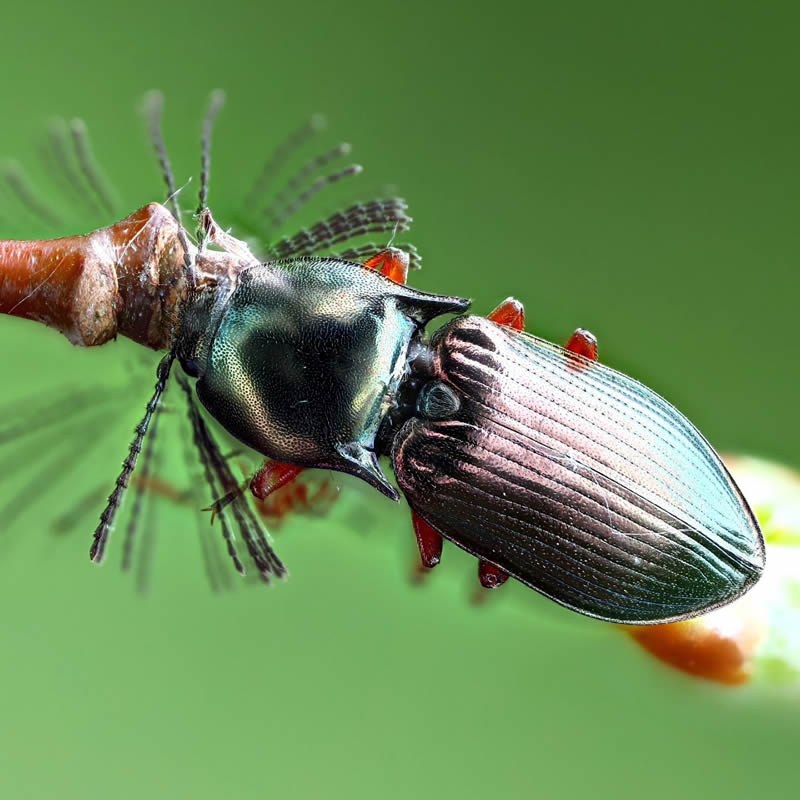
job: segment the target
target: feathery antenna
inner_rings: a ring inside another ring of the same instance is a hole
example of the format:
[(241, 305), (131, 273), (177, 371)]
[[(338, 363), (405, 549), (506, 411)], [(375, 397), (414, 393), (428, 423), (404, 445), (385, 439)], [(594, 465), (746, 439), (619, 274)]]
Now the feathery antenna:
[[(189, 478), (189, 497), (196, 511), (204, 506), (200, 491), (203, 476), (208, 484), (212, 477), (202, 456), (198, 458), (194, 448), (194, 432), (189, 415), (181, 416), (181, 425), (182, 431), (181, 440), (183, 457)], [(204, 516), (196, 513), (195, 517), (202, 558), (206, 574), (211, 590), (227, 589), (231, 588), (231, 579), (228, 571), (222, 563), (211, 528)], [(210, 486), (212, 499), (214, 495), (214, 486)], [(201, 465), (204, 469), (204, 476), (200, 472)]]
[(22, 206), (41, 223), (48, 226), (57, 226), (61, 224), (61, 219), (53, 212), (47, 206), (37, 192), (33, 184), (28, 178), (20, 165), (14, 162), (6, 162), (0, 171), (10, 189)]
[[(273, 577), (284, 577), (287, 570), (267, 541), (263, 527), (257, 519), (249, 505), (246, 496), (239, 494), (230, 503), (230, 508), (248, 551), (263, 580), (267, 582)], [(196, 443), (203, 459), (213, 476), (209, 483), (213, 490), (219, 488), (226, 493), (234, 491), (238, 485), (223, 455), (200, 413), (187, 380), (183, 375), (178, 375), (178, 381), (186, 397)], [(223, 530), (230, 554), (238, 571), (244, 575), (244, 568), (237, 556), (230, 531)], [(222, 520), (225, 509), (220, 509), (219, 515)]]
[[(210, 489), (212, 497), (217, 495), (221, 490), (214, 472), (208, 451), (207, 436), (207, 430), (203, 424), (191, 392), (191, 388), (183, 375), (178, 375), (177, 380), (186, 397), (189, 420), (191, 425), (194, 443), (203, 466), (206, 481)], [(228, 553), (234, 564), (235, 569), (241, 574), (245, 575), (245, 569), (238, 555), (227, 518), (223, 510), (219, 515), (223, 535)]]
[[(141, 594), (148, 592), (154, 557), (154, 552), (158, 538), (158, 516), (157, 512), (158, 506), (151, 497), (145, 511), (144, 529), (141, 536), (141, 540), (138, 546), (138, 561), (135, 573), (136, 590)], [(161, 460), (161, 454), (153, 451), (153, 468), (157, 469)]]
[[(203, 213), (207, 208), (210, 176), (211, 147), (213, 128), (215, 121), (225, 102), (225, 93), (221, 90), (215, 90), (211, 95), (208, 108), (203, 125), (201, 152), (201, 167), (200, 186), (198, 194), (198, 205), (196, 211), (196, 215), (200, 221)], [(198, 249), (202, 249), (207, 233), (202, 221), (197, 230)]]
[(70, 128), (75, 150), (81, 170), (88, 184), (94, 192), (106, 212), (113, 216), (116, 212), (116, 205), (114, 201), (107, 181), (100, 168), (92, 152), (87, 126), (83, 120), (75, 119), (70, 122)]
[[(0, 518), (5, 526), (11, 526), (16, 517), (43, 497), (43, 488), (52, 489), (67, 476), (72, 474), (94, 451), (102, 439), (116, 414), (107, 410), (102, 414), (98, 414), (90, 419), (82, 418), (60, 429), (57, 441), (43, 439), (35, 442), (27, 442), (28, 448), (16, 448), (9, 459), (4, 460), (4, 465), (0, 470), (0, 475), (18, 474), (22, 468), (31, 468), (35, 471), (0, 510)], [(75, 447), (76, 438), (85, 443), (80, 448)], [(25, 455), (25, 449), (32, 450)]]
[(267, 161), (261, 171), (245, 201), (246, 206), (251, 207), (258, 205), (259, 198), (263, 196), (293, 152), (300, 148), (305, 141), (325, 127), (326, 121), (324, 115), (316, 114), (311, 117), (304, 125), (295, 131), (283, 142), (279, 145)]
[(90, 410), (116, 400), (129, 390), (126, 386), (124, 390), (108, 390), (102, 387), (93, 387), (88, 389), (78, 389), (52, 399), (52, 395), (43, 402), (41, 396), (27, 397), (22, 401), (0, 406), (0, 418), (5, 423), (0, 429), (0, 446), (37, 433), (47, 428), (66, 424)]
[(150, 91), (145, 98), (145, 111), (149, 121), (151, 141), (155, 150), (167, 190), (166, 203), (178, 223), (178, 237), (184, 252), (184, 265), (190, 285), (194, 285), (194, 275), (192, 261), (188, 248), (188, 243), (183, 225), (181, 212), (177, 198), (177, 193), (174, 176), (163, 136), (161, 124), (164, 104), (163, 94), (158, 91)]
[(269, 218), (275, 218), (279, 208), (286, 205), (303, 182), (305, 180), (335, 160), (349, 154), (352, 148), (348, 143), (341, 143), (336, 147), (318, 156), (305, 164), (286, 184), (275, 196), (265, 208), (263, 214)]
[(312, 254), (366, 234), (390, 232), (408, 232), (412, 219), (406, 214), (407, 206), (401, 198), (393, 198), (389, 200), (378, 200), (367, 203), (358, 203), (338, 212), (291, 237), (282, 239), (270, 248), (270, 254), (276, 258), (288, 258)]
[(97, 201), (81, 179), (80, 173), (74, 162), (68, 136), (66, 124), (63, 120), (53, 120), (49, 126), (46, 138), (40, 144), (39, 153), (50, 177), (58, 186), (62, 194), (69, 202), (76, 203), (92, 215), (98, 216), (103, 213)]
[(273, 231), (304, 207), (311, 199), (323, 190), (345, 178), (360, 174), (363, 170), (362, 165), (354, 164), (344, 169), (317, 179), (304, 191), (298, 195), (273, 217), (267, 228), (268, 233)]
[(167, 197), (166, 202), (176, 219), (180, 224), (182, 217), (177, 200), (177, 194), (174, 176), (163, 136), (161, 124), (162, 120), (164, 103), (163, 93), (156, 91), (150, 91), (145, 98), (145, 112), (148, 117), (150, 138), (160, 166), (162, 178), (167, 188)]

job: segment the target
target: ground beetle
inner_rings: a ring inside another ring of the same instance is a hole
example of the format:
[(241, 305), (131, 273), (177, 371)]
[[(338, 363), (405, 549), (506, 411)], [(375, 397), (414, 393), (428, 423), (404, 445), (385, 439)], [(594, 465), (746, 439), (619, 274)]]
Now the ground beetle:
[(396, 276), (405, 274), (402, 251), (389, 249), (366, 266), (339, 260), (310, 258), (262, 264), (244, 271), (230, 294), (212, 293), (179, 338), (178, 355), (185, 370), (197, 380), (197, 394), (210, 413), (236, 437), (269, 458), (304, 467), (323, 467), (357, 475), (394, 500), (398, 494), (382, 473), (377, 458), (389, 455), (399, 485), (413, 511), (422, 557), (428, 565), (438, 561), (442, 536), (481, 559), (483, 585), (498, 585), (509, 575), (574, 610), (609, 621), (634, 623), (674, 621), (726, 603), (748, 590), (764, 567), (764, 546), (756, 520), (718, 456), (691, 423), (661, 397), (634, 380), (598, 363), (593, 336), (579, 329), (564, 349), (522, 332), (522, 305), (509, 299), (487, 318), (462, 315), (440, 328), (428, 343), (423, 326), (436, 315), (466, 311), (467, 300), (416, 292), (369, 267), (378, 266)]
[[(211, 111), (206, 129), (197, 245), (189, 241), (181, 225), (172, 176), (160, 132), (160, 104), (155, 104), (152, 129), (172, 201), (172, 209), (153, 203), (113, 226), (87, 236), (39, 242), (0, 242), (0, 311), (47, 322), (81, 345), (101, 344), (120, 334), (169, 353), (159, 366), (157, 386), (94, 536), (91, 557), (100, 561), (115, 514), (176, 358), (198, 448), (210, 483), (227, 492), (216, 505), (234, 564), (244, 572), (223, 513), (230, 504), (248, 551), (265, 580), (286, 570), (256, 524), (196, 403), (186, 376), (196, 378), (196, 395), (211, 415), (236, 438), (269, 460), (249, 485), (261, 499), (308, 468), (325, 468), (355, 475), (396, 501), (399, 493), (382, 473), (378, 458), (388, 457), (410, 508), (423, 565), (430, 568), (440, 561), (443, 537), (479, 558), (479, 581), (490, 589), (512, 577), (573, 610), (610, 622), (651, 623), (679, 620), (730, 602), (756, 583), (764, 567), (764, 543), (756, 519), (719, 457), (695, 427), (669, 403), (640, 383), (597, 362), (596, 340), (589, 332), (577, 329), (564, 349), (523, 332), (524, 308), (510, 297), (486, 318), (466, 314), (469, 301), (407, 288), (408, 252), (389, 246), (365, 260), (304, 255), (368, 231), (396, 230), (406, 222), (399, 201), (355, 206), (278, 245), (275, 258), (257, 259), (245, 243), (218, 229), (206, 207)], [(283, 218), (321, 187), (359, 170), (353, 166), (320, 180), (286, 207)], [(445, 313), (458, 315), (427, 337), (426, 324)], [(309, 165), (315, 167), (345, 150), (341, 147)]]

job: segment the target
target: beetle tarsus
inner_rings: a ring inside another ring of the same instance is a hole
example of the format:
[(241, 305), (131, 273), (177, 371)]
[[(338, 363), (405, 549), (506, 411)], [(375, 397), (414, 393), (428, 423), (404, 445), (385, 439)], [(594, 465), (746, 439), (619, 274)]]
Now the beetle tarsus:
[(490, 562), (479, 560), (478, 565), (478, 574), (480, 585), (486, 589), (493, 589), (497, 588), (505, 583), (510, 575)]
[(315, 470), (303, 470), (303, 474), (270, 493), (268, 497), (256, 503), (258, 512), (269, 524), (273, 531), (282, 524), (287, 517), (296, 513), (315, 516), (325, 515), (338, 497), (340, 489), (332, 478)]

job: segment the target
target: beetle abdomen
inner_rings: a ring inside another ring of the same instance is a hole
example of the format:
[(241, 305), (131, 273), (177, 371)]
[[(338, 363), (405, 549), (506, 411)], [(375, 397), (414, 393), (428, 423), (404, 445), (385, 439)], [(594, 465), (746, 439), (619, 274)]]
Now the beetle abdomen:
[[(421, 395), (419, 414), (407, 422), (396, 437), (392, 459), (398, 480), (412, 507), (446, 538), (562, 604), (594, 617), (621, 622), (660, 622), (686, 617), (725, 603), (740, 595), (757, 580), (764, 566), (764, 544), (756, 520), (718, 456), (689, 420), (661, 397), (634, 380), (555, 345), (475, 316), (458, 318), (439, 331), (432, 342), (435, 380), (444, 384), (452, 398), (449, 408), (439, 391)], [(425, 398), (440, 396), (434, 404)]]

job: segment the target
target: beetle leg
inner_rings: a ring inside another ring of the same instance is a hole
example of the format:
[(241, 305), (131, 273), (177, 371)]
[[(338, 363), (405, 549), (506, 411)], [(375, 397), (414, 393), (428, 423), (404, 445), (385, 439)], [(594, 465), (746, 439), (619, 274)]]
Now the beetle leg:
[(313, 471), (305, 470), (297, 479), (275, 490), (265, 499), (259, 502), (258, 511), (268, 522), (273, 529), (279, 526), (287, 516), (294, 513), (311, 514), (318, 516), (326, 513), (338, 498), (339, 488), (329, 474), (323, 473), (312, 476)]
[(509, 576), (508, 574), (495, 565), (485, 561), (479, 560), (478, 565), (478, 575), (481, 586), (487, 589), (493, 589), (498, 587), (505, 583)]
[(304, 473), (308, 472), (307, 468), (286, 464), (267, 458), (260, 470), (250, 481), (250, 490), (259, 502), (257, 506), (259, 513), (273, 525), (279, 525), (290, 513), (295, 512), (320, 514), (325, 513), (338, 497), (339, 488), (330, 477), (314, 477), (297, 479)]
[(250, 489), (253, 495), (259, 500), (264, 500), (274, 492), (293, 481), (305, 468), (286, 464), (267, 458), (260, 470), (252, 479), (250, 483)]
[(499, 305), (488, 315), (488, 319), (501, 325), (504, 325), (520, 331), (524, 329), (525, 313), (523, 304), (518, 300), (510, 296)]
[(364, 266), (377, 270), (390, 279), (398, 283), (404, 284), (406, 283), (410, 260), (408, 253), (401, 249), (393, 247), (389, 247), (364, 262)]
[(579, 328), (570, 337), (566, 345), (566, 349), (572, 352), (583, 356), (592, 361), (598, 361), (597, 344), (597, 339), (592, 333), (584, 329)]
[(441, 558), (443, 543), (441, 535), (428, 523), (420, 516), (412, 510), (412, 523), (419, 550), (422, 567), (429, 569), (433, 568), (440, 562)]

